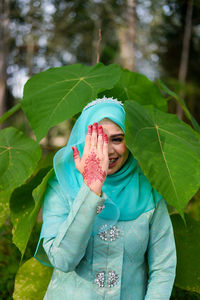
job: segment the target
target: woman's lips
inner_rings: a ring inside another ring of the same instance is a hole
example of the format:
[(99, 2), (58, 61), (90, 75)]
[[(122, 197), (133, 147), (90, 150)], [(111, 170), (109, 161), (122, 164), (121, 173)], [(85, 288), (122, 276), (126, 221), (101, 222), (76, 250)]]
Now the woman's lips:
[(112, 158), (114, 159), (109, 159), (109, 168), (112, 168), (116, 165), (118, 158)]

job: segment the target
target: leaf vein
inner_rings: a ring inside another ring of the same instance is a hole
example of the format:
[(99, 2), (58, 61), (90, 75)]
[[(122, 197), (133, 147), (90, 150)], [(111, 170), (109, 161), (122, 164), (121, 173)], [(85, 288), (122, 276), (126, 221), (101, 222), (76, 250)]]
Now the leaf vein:
[(156, 129), (157, 133), (160, 146), (160, 147), (163, 157), (167, 170), (168, 171), (171, 182), (172, 185), (175, 192), (175, 194), (178, 201), (178, 197), (175, 185), (174, 184), (170, 170), (168, 165), (167, 160), (165, 156), (165, 154), (163, 150), (161, 141), (160, 136), (158, 129), (159, 129), (158, 125), (156, 125)]

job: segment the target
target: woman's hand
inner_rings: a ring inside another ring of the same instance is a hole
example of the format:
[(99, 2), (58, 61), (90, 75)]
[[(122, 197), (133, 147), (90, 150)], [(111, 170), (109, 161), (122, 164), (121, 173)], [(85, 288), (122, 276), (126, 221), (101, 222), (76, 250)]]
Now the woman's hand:
[(101, 194), (102, 187), (107, 175), (109, 162), (108, 155), (108, 138), (106, 134), (103, 134), (103, 128), (96, 123), (92, 124), (94, 125), (89, 125), (88, 127), (83, 155), (81, 159), (77, 147), (72, 147), (73, 151), (73, 155), (76, 167), (82, 175), (84, 180), (85, 184), (89, 186), (91, 190), (98, 194)]

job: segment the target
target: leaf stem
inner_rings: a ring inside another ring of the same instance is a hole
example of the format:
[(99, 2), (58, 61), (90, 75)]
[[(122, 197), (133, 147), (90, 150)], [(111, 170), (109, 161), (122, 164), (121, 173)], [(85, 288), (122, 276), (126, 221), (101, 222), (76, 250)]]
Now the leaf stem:
[(20, 109), (22, 105), (21, 103), (18, 103), (6, 112), (0, 117), (0, 124), (1, 124), (16, 112)]

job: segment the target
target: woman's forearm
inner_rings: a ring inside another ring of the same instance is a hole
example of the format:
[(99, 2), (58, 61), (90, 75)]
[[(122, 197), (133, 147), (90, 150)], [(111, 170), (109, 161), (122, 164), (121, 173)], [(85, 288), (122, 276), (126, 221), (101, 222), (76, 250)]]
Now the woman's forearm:
[(91, 234), (93, 223), (97, 213), (97, 206), (104, 204), (104, 200), (91, 191), (87, 185), (83, 184), (75, 200), (74, 201), (69, 214), (67, 218), (64, 222), (60, 227), (57, 236), (54, 238), (45, 238), (43, 242), (43, 246), (46, 252), (51, 263), (54, 267), (59, 269), (64, 272), (68, 272), (74, 269), (80, 261), (84, 255)]

